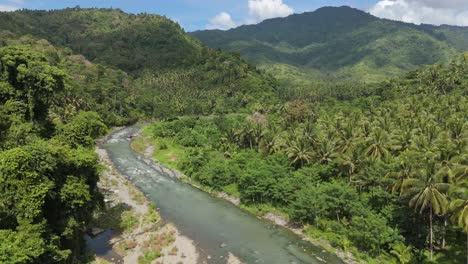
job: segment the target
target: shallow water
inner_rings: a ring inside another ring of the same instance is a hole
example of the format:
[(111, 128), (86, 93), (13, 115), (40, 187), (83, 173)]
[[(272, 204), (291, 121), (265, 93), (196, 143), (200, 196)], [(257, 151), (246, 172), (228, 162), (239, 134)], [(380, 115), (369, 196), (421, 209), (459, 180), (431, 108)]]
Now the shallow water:
[(104, 232), (93, 237), (86, 234), (84, 237), (87, 245), (97, 256), (102, 258), (113, 263), (123, 263), (123, 258), (112, 250), (112, 246), (109, 243), (112, 237), (112, 230), (105, 230)]
[(131, 127), (119, 131), (113, 134), (104, 145), (117, 169), (128, 178), (152, 200), (156, 203), (162, 217), (166, 220), (175, 224), (182, 234), (194, 240), (202, 255), (207, 263), (225, 263), (229, 251), (246, 263), (276, 263), (280, 264), (295, 263), (343, 263), (338, 257), (304, 241), (297, 235), (284, 228), (276, 226), (269, 222), (261, 220), (245, 212), (228, 202), (211, 196), (206, 193), (176, 179), (161, 174), (145, 163), (130, 147), (128, 136), (136, 132), (139, 128)]

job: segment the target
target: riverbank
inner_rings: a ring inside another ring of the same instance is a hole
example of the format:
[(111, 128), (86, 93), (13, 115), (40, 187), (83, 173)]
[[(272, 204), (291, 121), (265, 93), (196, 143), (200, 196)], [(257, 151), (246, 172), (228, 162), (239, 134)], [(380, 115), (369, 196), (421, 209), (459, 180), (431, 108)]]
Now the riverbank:
[[(180, 234), (179, 230), (171, 223), (165, 223), (157, 211), (156, 205), (152, 203), (128, 180), (115, 169), (105, 149), (101, 148), (99, 142), (96, 148), (96, 152), (104, 169), (101, 175), (98, 185), (104, 196), (106, 210), (97, 215), (93, 224), (95, 228), (102, 230), (113, 230), (113, 235), (109, 242), (112, 246), (112, 250), (122, 257), (124, 263), (167, 263), (171, 264), (186, 263), (199, 263), (199, 255), (193, 241), (186, 237)], [(94, 263), (113, 263), (112, 259), (104, 259), (97, 257)]]
[(293, 232), (312, 244), (324, 250), (335, 253), (344, 263), (359, 263), (350, 252), (345, 252), (331, 246), (329, 242), (323, 239), (314, 239), (304, 234), (304, 227), (299, 227), (289, 222), (290, 221), (279, 213), (273, 210), (267, 211), (260, 209), (247, 207), (240, 203), (240, 199), (225, 192), (218, 192), (194, 182), (189, 178), (175, 168), (174, 161), (169, 162), (169, 165), (154, 159), (153, 154), (155, 147), (152, 140), (141, 135), (141, 133), (132, 139), (131, 147), (135, 152), (139, 153), (148, 164), (151, 163), (154, 168), (159, 171), (163, 171), (167, 175), (175, 177), (180, 179), (199, 189), (200, 189), (214, 196), (225, 200), (255, 215), (260, 218), (270, 221), (278, 225), (286, 228)]

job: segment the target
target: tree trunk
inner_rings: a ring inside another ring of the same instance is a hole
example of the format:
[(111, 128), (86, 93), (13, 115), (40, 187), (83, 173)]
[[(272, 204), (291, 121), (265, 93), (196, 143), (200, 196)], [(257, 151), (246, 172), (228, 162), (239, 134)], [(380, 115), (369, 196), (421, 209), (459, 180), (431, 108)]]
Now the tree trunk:
[(430, 227), (430, 261), (432, 261), (433, 257), (433, 235), (432, 218), (432, 206), (430, 209), (429, 215), (430, 213), (429, 217)]
[(448, 222), (447, 220), (448, 216), (449, 215), (445, 215), (444, 218), (444, 222), (442, 236), (442, 246), (441, 244), (442, 249), (445, 249), (446, 243), (446, 234)]

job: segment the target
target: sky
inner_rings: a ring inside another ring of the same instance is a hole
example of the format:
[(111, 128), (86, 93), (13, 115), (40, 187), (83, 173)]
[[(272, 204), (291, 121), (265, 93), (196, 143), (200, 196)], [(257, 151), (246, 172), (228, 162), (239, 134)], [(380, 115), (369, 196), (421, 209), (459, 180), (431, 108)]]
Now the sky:
[(346, 5), (358, 8), (379, 17), (418, 24), (422, 23), (433, 24), (446, 24), (464, 26), (468, 26), (468, 0), (330, 0), (326, 1), (322, 0), (0, 0), (0, 11), (12, 11), (23, 8), (32, 9), (58, 9), (68, 7), (109, 7), (118, 8), (131, 13), (153, 13), (163, 15), (177, 22), (187, 31), (191, 31), (207, 29), (220, 29), (224, 30), (244, 24), (253, 24), (269, 18), (284, 17), (294, 13), (301, 13), (314, 10), (323, 6), (337, 6)]

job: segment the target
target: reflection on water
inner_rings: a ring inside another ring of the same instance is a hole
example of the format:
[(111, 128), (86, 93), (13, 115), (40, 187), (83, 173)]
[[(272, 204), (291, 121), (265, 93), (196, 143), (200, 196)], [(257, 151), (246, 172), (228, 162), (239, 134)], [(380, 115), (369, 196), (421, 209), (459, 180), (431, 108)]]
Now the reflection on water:
[(206, 193), (170, 177), (163, 175), (141, 160), (130, 148), (128, 136), (135, 132), (137, 128), (130, 127), (113, 134), (104, 146), (108, 151), (110, 157), (120, 172), (127, 177), (153, 201), (157, 204), (163, 218), (174, 223), (183, 234), (194, 240), (203, 255), (210, 256), (208, 263), (226, 263), (225, 259), (230, 251), (246, 263), (277, 263), (281, 264), (294, 263), (342, 263), (335, 255), (331, 254), (304, 241), (298, 236), (286, 229), (274, 226), (269, 222), (260, 220), (225, 201), (211, 196)]

